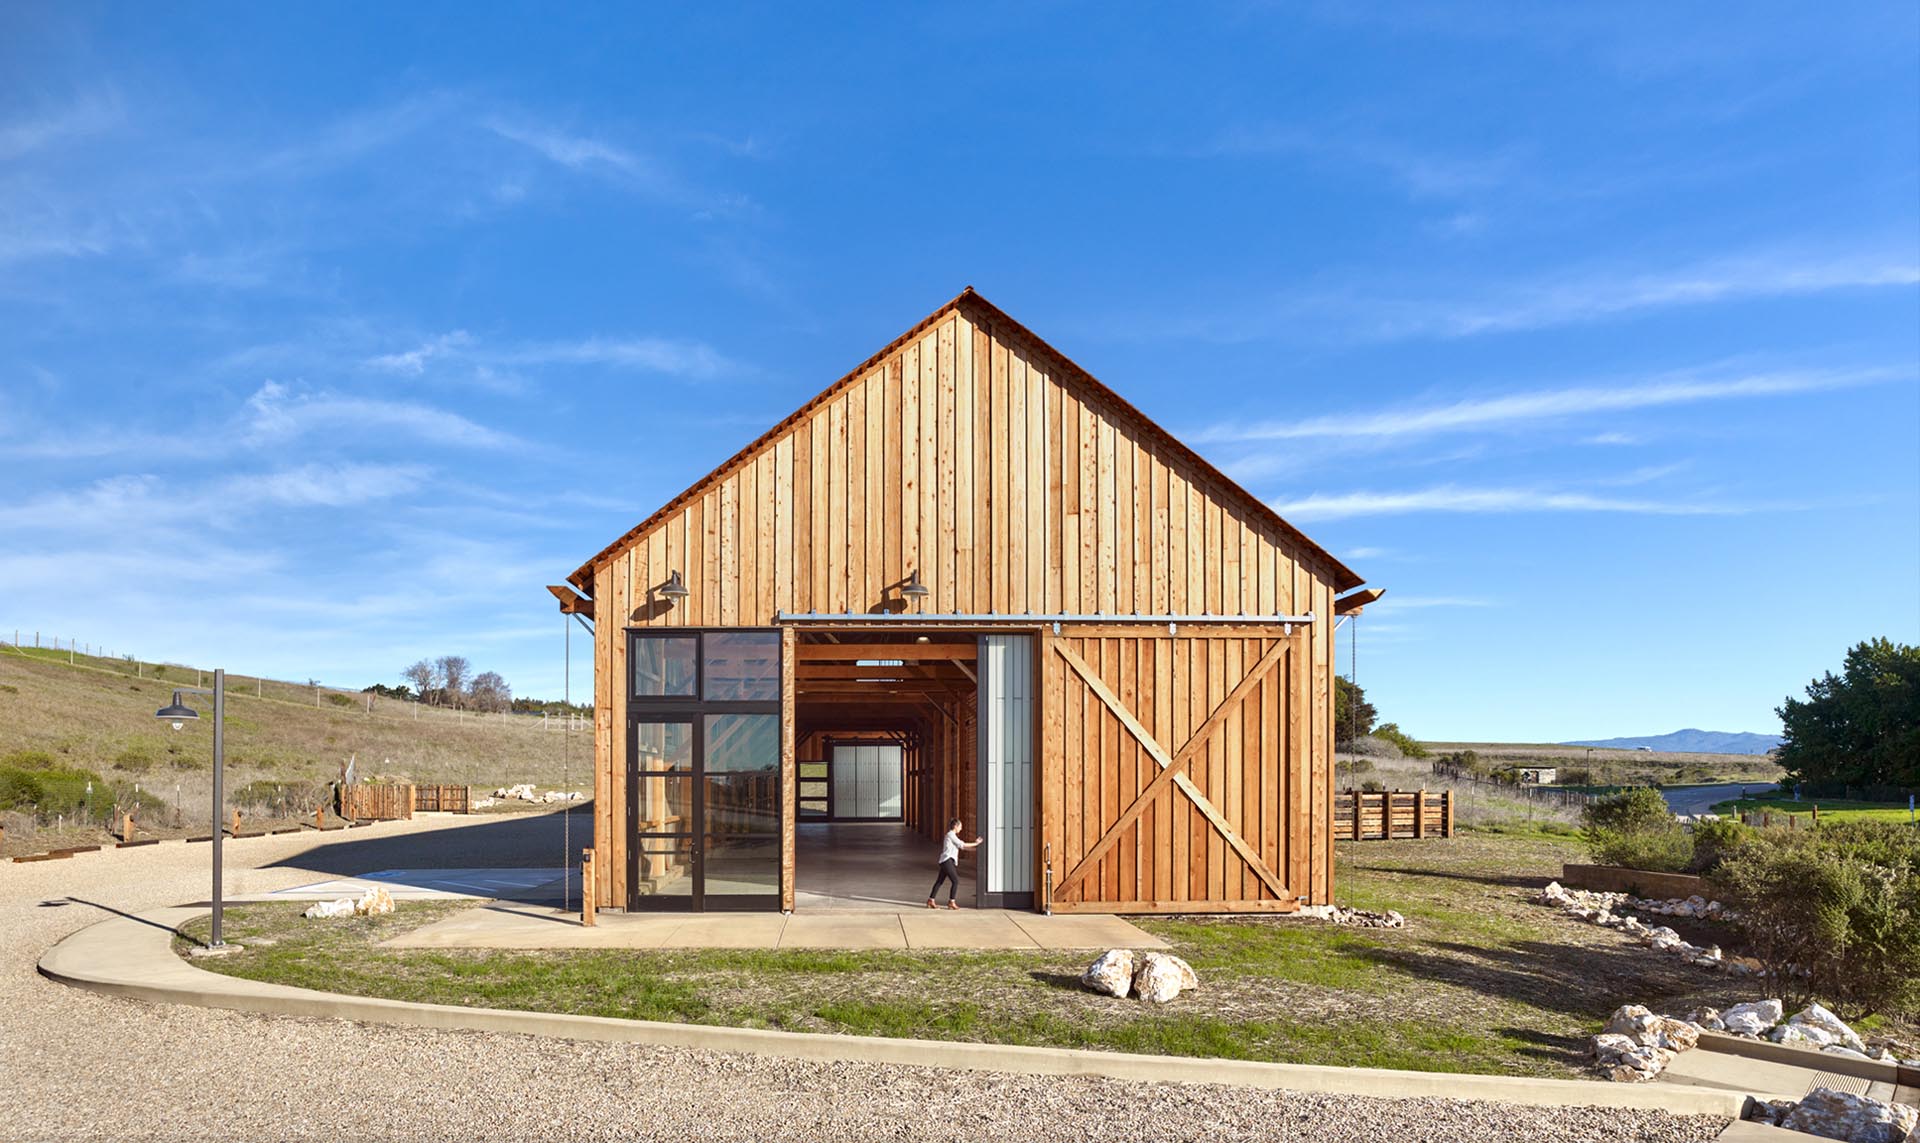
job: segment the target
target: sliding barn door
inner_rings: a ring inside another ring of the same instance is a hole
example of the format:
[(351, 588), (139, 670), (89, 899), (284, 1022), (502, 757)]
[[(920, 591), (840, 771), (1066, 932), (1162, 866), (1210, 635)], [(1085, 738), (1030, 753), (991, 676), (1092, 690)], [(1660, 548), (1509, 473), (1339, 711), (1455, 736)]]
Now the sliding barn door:
[(979, 638), (978, 827), (983, 838), (976, 882), (977, 901), (981, 907), (1024, 908), (1033, 906), (1034, 840), (1034, 755), (1036, 686), (1033, 635), (984, 635)]
[(1044, 725), (1043, 840), (1053, 882), (1051, 906), (1060, 911), (1176, 912), (1290, 910), (1315, 890), (1317, 835), (1328, 827), (1314, 808), (1331, 796), (1326, 776), (1311, 764), (1309, 628), (1211, 628), (1196, 626), (1177, 631), (1139, 627), (1065, 628), (1042, 641)]

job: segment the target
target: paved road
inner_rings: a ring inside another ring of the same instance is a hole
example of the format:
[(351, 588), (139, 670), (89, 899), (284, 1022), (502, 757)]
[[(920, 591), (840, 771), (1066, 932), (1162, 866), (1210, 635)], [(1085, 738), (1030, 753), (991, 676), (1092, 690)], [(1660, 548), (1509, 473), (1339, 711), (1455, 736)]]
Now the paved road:
[(1722, 801), (1740, 797), (1745, 790), (1759, 791), (1768, 788), (1768, 783), (1755, 782), (1742, 784), (1738, 783), (1668, 790), (1663, 791), (1671, 811), (1677, 815), (1691, 815), (1709, 812), (1712, 806)]
[[(1367, 1099), (1203, 1086), (1143, 1085), (1079, 1078), (1009, 1076), (884, 1065), (824, 1063), (625, 1044), (584, 1044), (527, 1037), (279, 1018), (111, 998), (54, 984), (33, 971), (40, 954), (63, 936), (113, 911), (136, 911), (201, 899), (206, 893), (207, 847), (173, 843), (44, 863), (0, 864), (0, 1138), (12, 1141), (227, 1139), (322, 1140), (997, 1140), (1220, 1140), (1319, 1141), (1531, 1139), (1684, 1142), (1712, 1139), (1724, 1121), (1646, 1113), (1525, 1108), (1463, 1101)], [(537, 866), (551, 864), (560, 848), (559, 817), (425, 819), (316, 838), (312, 834), (242, 840), (227, 847), (230, 893), (257, 893), (393, 867)]]

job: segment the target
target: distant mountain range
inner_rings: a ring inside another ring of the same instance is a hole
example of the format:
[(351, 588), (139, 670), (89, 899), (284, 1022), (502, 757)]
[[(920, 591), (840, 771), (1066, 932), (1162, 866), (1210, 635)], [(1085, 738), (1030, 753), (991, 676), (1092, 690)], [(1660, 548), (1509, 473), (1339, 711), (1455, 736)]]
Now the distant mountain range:
[(1760, 754), (1769, 752), (1780, 744), (1781, 736), (1759, 733), (1706, 731), (1689, 728), (1658, 736), (1629, 737), (1568, 742), (1563, 745), (1619, 749), (1646, 749), (1657, 752), (1733, 754)]

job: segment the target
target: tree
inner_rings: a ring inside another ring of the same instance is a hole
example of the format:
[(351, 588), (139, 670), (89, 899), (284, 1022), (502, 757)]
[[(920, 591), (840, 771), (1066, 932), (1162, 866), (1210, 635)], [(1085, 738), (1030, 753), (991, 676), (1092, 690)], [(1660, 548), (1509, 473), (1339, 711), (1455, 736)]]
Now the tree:
[(1776, 756), (1793, 781), (1838, 787), (1920, 788), (1920, 648), (1877, 637), (1849, 649), (1839, 678), (1829, 672), (1807, 685), (1805, 702), (1788, 696), (1776, 712), (1784, 724), (1783, 740)]
[(1373, 732), (1377, 715), (1376, 708), (1366, 700), (1364, 689), (1345, 678), (1335, 675), (1334, 721), (1337, 746), (1346, 747), (1359, 738), (1364, 738)]
[(511, 689), (502, 676), (495, 672), (489, 671), (475, 676), (468, 688), (468, 699), (473, 709), (486, 712), (503, 712), (511, 709), (512, 699)]
[(434, 663), (441, 687), (444, 691), (446, 700), (457, 707), (465, 695), (471, 663), (464, 657), (455, 655), (447, 655), (439, 657)]
[(401, 677), (411, 683), (413, 691), (420, 696), (421, 701), (428, 701), (438, 685), (438, 676), (434, 666), (423, 658), (401, 672)]

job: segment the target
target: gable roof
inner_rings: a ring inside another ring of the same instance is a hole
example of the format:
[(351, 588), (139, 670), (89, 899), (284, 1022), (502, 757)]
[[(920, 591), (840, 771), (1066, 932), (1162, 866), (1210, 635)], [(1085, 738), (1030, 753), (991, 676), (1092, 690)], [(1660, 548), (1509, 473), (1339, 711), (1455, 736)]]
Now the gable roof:
[(864, 360), (838, 380), (741, 449), (736, 454), (589, 559), (568, 578), (570, 582), (591, 596), (595, 569), (634, 544), (724, 478), (758, 456), (825, 403), (868, 374), (876, 366), (952, 313), (961, 312), (1006, 330), (1064, 366), (1070, 377), (1062, 380), (1090, 391), (1106, 408), (1166, 450), (1171, 457), (1192, 468), (1203, 484), (1296, 544), (1328, 568), (1336, 594), (1364, 584), (1365, 580), (1281, 517), (1269, 505), (1238, 485), (1197, 453), (1065, 355), (969, 287)]

